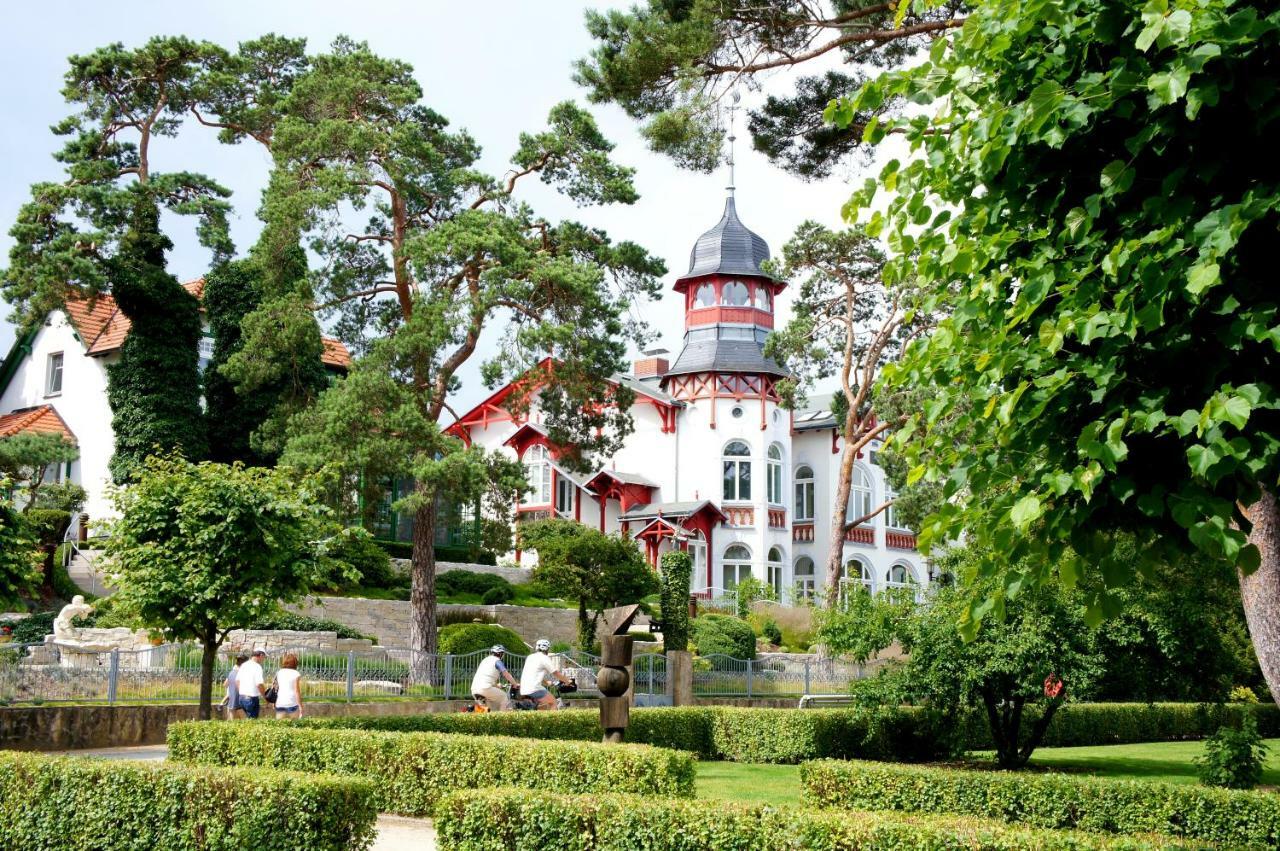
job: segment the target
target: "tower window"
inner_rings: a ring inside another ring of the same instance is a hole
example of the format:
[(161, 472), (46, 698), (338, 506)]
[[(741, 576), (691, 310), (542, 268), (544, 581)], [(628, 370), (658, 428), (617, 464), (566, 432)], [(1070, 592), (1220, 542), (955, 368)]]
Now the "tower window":
[(745, 442), (736, 440), (729, 443), (724, 449), (723, 466), (724, 471), (723, 486), (723, 499), (727, 501), (745, 501), (751, 499), (751, 473), (750, 448)]
[(693, 307), (697, 308), (710, 307), (715, 306), (716, 300), (714, 286), (709, 283), (703, 283), (696, 289), (694, 298)]
[(768, 287), (764, 285), (757, 285), (755, 288), (755, 308), (765, 311), (772, 311), (772, 299), (770, 291)]
[(746, 284), (738, 281), (733, 281), (724, 285), (722, 292), (722, 304), (729, 306), (748, 306), (750, 303), (750, 293)]
[(771, 444), (767, 452), (767, 477), (766, 486), (768, 503), (778, 505), (783, 504), (783, 479), (782, 450), (778, 444)]

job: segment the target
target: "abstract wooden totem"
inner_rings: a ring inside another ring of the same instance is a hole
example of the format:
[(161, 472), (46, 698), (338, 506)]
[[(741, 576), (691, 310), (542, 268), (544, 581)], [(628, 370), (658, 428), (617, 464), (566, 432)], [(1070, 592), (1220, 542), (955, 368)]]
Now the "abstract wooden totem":
[(604, 731), (603, 742), (608, 743), (622, 743), (629, 720), (629, 699), (627, 695), (631, 681), (630, 669), (633, 655), (633, 639), (627, 633), (639, 610), (638, 604), (609, 609), (605, 613), (606, 634), (601, 638), (602, 656), (602, 666), (597, 675), (597, 685), (601, 693), (601, 726)]

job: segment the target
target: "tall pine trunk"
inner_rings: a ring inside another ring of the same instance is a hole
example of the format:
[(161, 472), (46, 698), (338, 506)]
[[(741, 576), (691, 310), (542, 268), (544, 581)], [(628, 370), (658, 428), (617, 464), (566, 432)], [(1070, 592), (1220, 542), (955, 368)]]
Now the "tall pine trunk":
[(845, 529), (854, 463), (856, 456), (853, 443), (849, 436), (851, 429), (846, 428), (836, 495), (832, 509), (830, 539), (826, 570), (827, 582), (826, 592), (828, 605), (835, 605), (839, 597), (839, 588), (843, 573), (843, 546), (845, 542)]
[(419, 493), (425, 499), (414, 515), (411, 567), (411, 593), (410, 598), (412, 614), (410, 628), (411, 667), (410, 672), (411, 682), (418, 684), (428, 684), (434, 681), (438, 646), (437, 631), (436, 574), (434, 540), (437, 521), (437, 507), (434, 495), (418, 484)]
[(1250, 634), (1261, 670), (1274, 700), (1280, 702), (1280, 506), (1274, 493), (1264, 488), (1260, 499), (1248, 508), (1247, 514), (1253, 525), (1247, 541), (1257, 546), (1261, 554), (1261, 565), (1252, 574), (1239, 576), (1243, 606)]

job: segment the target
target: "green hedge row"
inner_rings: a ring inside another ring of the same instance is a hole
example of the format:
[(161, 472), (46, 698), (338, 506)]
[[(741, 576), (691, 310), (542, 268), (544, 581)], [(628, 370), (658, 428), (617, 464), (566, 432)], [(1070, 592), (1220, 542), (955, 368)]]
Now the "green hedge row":
[[(1093, 746), (1158, 741), (1194, 740), (1208, 737), (1224, 724), (1238, 727), (1245, 713), (1253, 714), (1263, 737), (1280, 737), (1280, 711), (1275, 704), (1119, 703), (1067, 703), (1056, 713), (1045, 735), (1042, 746)], [(985, 715), (976, 711), (963, 718), (963, 740), (971, 750), (993, 749)], [(1040, 712), (1039, 707), (1026, 707), (1023, 728), (1029, 732)]]
[[(764, 763), (796, 763), (816, 757), (925, 760), (941, 757), (932, 726), (921, 724), (918, 711), (895, 709), (839, 709), (787, 710), (722, 707), (633, 708), (627, 738), (630, 742), (691, 751), (701, 759)], [(552, 713), (438, 713), (410, 716), (325, 718), (303, 721), (306, 726), (404, 732), (444, 732), (477, 735), (509, 735), (523, 738), (598, 741), (602, 734), (596, 710), (569, 710)]]
[(804, 764), (800, 772), (807, 802), (817, 806), (859, 810), (957, 814), (998, 819), (1039, 828), (1061, 828), (1120, 834), (1156, 833), (1237, 847), (1276, 847), (1280, 842), (1280, 797), (1270, 793), (1233, 791), (1205, 787), (1055, 774), (1014, 773), (859, 762), (819, 761)]
[(286, 722), (184, 722), (168, 726), (169, 759), (182, 763), (244, 766), (267, 765), (294, 770), (363, 776), (374, 782), (379, 811), (410, 815), (430, 815), (437, 800), (447, 791), (492, 786), (519, 786), (579, 793), (611, 791), (689, 797), (694, 793), (694, 760), (690, 754), (668, 749), (573, 742), (532, 742), (515, 738), (429, 733), (380, 733), (357, 730), (303, 729)]
[(245, 851), (293, 851), (297, 849), (365, 849), (372, 843), (377, 812), (373, 786), (367, 780), (256, 769), (202, 768), (0, 752), (0, 847), (49, 851), (113, 851), (124, 848), (152, 851)]
[(489, 788), (448, 795), (436, 811), (437, 845), (443, 851), (504, 851), (511, 848), (543, 848), (561, 851), (775, 851), (835, 851), (909, 849), (920, 851), (1043, 849), (1047, 851), (1097, 849), (1126, 849), (1134, 851), (1182, 846), (1166, 837), (1112, 837), (1068, 831), (1040, 831), (977, 819), (907, 816), (896, 814), (839, 812), (737, 805), (718, 801), (687, 801), (619, 795), (573, 796)]

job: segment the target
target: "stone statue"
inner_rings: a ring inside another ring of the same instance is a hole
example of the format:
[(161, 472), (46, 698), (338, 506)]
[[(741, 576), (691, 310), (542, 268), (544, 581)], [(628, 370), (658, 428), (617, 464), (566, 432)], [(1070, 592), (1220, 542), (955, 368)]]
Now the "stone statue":
[(92, 613), (93, 607), (86, 603), (82, 595), (75, 595), (71, 603), (63, 607), (53, 623), (54, 637), (55, 641), (74, 641), (78, 639), (78, 630), (74, 627), (73, 622), (76, 618), (84, 617)]

